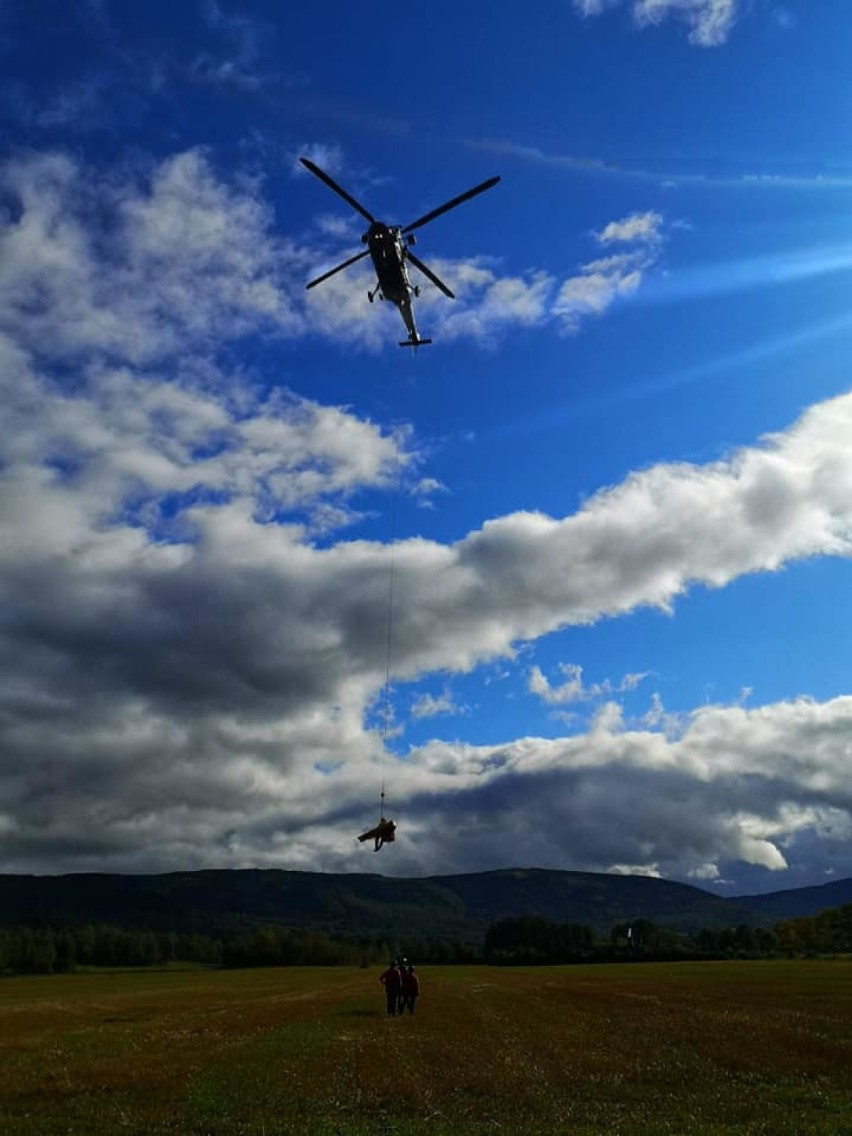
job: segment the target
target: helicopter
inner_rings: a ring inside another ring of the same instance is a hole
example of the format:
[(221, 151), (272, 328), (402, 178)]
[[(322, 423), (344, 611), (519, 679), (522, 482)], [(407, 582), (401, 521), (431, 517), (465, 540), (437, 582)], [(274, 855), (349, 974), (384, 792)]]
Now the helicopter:
[(372, 259), (377, 277), (377, 286), (366, 294), (371, 304), (377, 295), (394, 303), (398, 309), (408, 332), (408, 339), (399, 342), (399, 346), (415, 348), (430, 344), (433, 340), (420, 337), (415, 323), (412, 298), (420, 295), (419, 285), (411, 283), (406, 262), (410, 262), (451, 300), (455, 295), (440, 278), (410, 250), (416, 242), (414, 231), (459, 205), (496, 185), (501, 179), (495, 176), (459, 195), (404, 226), (389, 225), (377, 219), (324, 171), (308, 158), (300, 157), (301, 164), (336, 193), (369, 222), (369, 227), (360, 240), (367, 248), (308, 283), (305, 288), (310, 289), (369, 255)]

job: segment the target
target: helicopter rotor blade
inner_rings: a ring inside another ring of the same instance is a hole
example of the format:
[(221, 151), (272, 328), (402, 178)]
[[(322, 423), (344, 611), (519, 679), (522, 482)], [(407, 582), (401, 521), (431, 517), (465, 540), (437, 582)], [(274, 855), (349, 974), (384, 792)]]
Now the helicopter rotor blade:
[(431, 270), (417, 257), (408, 250), (405, 257), (412, 262), (423, 274), (445, 294), (448, 298), (455, 299), (454, 293), (440, 280), (435, 273)]
[(370, 223), (375, 224), (375, 219), (368, 210), (364, 207), (317, 165), (305, 157), (299, 159), (300, 163), (341, 197)]
[(325, 281), (330, 277), (347, 268), (358, 261), (369, 255), (369, 250), (364, 250), (340, 264), (326, 272), (306, 285), (306, 291)]
[(477, 195), (489, 189), (498, 183), (502, 179), (497, 175), (480, 184), (422, 216), (402, 229), (402, 234), (406, 234), (430, 222), (439, 216)]

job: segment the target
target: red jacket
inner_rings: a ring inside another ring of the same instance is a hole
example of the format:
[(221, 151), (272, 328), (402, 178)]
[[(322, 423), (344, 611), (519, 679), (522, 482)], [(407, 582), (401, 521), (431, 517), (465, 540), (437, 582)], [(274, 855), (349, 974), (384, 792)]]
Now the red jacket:
[(399, 988), (401, 984), (401, 977), (397, 967), (391, 966), (381, 975), (379, 981), (388, 988)]
[(409, 972), (405, 972), (402, 981), (403, 992), (410, 996), (419, 996), (419, 976), (415, 973)]

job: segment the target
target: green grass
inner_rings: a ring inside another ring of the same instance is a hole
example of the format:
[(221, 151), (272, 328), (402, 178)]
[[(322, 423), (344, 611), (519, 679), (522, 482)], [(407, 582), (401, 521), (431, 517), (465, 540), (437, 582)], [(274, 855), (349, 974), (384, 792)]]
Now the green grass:
[(512, 1133), (623, 1134), (627, 1136), (717, 1136), (838, 1136), (852, 1132), (852, 966), (843, 961), (676, 964), (528, 969), (424, 968), (422, 1001), (414, 1018), (388, 1020), (383, 1016), (377, 970), (139, 971), (0, 980), (0, 1133), (16, 1136), (186, 1133), (195, 1136), (276, 1136), (282, 1134), (389, 1136)]

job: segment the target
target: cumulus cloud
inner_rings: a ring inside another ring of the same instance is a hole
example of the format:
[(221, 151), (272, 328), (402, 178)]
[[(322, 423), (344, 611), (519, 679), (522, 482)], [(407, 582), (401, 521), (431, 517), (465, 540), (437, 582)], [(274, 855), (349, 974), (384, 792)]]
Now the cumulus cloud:
[(506, 329), (541, 326), (551, 321), (554, 281), (547, 272), (535, 272), (522, 276), (501, 276), (494, 268), (479, 261), (452, 262), (437, 258), (429, 260), (430, 265), (463, 302), (447, 304), (430, 285), (421, 305), (423, 317), (444, 341), (451, 342), (461, 338), (471, 338), (485, 342), (494, 342)]
[(0, 225), (0, 328), (42, 355), (67, 356), (100, 352), (139, 364), (194, 345), (201, 348), (264, 327), (292, 333), (300, 327), (300, 316), (281, 283), (286, 266), (298, 259), (290, 248), (269, 236), (270, 212), (253, 192), (232, 189), (218, 180), (200, 151), (189, 151), (167, 160), (153, 171), (149, 184), (99, 182), (95, 186), (72, 158), (59, 154), (40, 155), (9, 162), (0, 171), (0, 191), (14, 203), (15, 219)]
[(658, 257), (658, 244), (661, 238), (662, 216), (654, 211), (640, 214), (636, 213), (608, 224), (595, 236), (598, 242), (606, 246), (629, 244), (629, 250), (612, 253), (584, 264), (578, 274), (564, 281), (559, 289), (552, 310), (566, 333), (576, 332), (585, 317), (602, 315), (617, 300), (635, 292), (642, 282), (644, 274), (654, 265)]
[[(597, 243), (606, 246), (609, 254), (584, 263), (576, 273), (560, 281), (552, 274), (539, 271), (512, 277), (500, 276), (492, 265), (481, 259), (464, 262), (436, 260), (431, 265), (463, 301), (458, 305), (447, 305), (432, 288), (426, 291), (421, 301), (421, 310), (443, 340), (450, 341), (463, 336), (491, 343), (507, 328), (542, 326), (553, 323), (564, 333), (576, 334), (586, 319), (603, 315), (619, 298), (626, 298), (637, 291), (649, 270), (658, 262), (664, 217), (655, 211), (635, 214), (608, 223), (593, 236)], [(618, 245), (627, 247), (608, 251)]]
[[(493, 261), (483, 257), (451, 260), (429, 256), (429, 265), (446, 282), (458, 299), (448, 305), (445, 298), (413, 265), (409, 265), (412, 281), (424, 290), (417, 311), (444, 343), (464, 337), (492, 344), (508, 329), (541, 326), (554, 322), (564, 331), (576, 331), (586, 316), (602, 314), (618, 295), (626, 296), (638, 288), (644, 273), (656, 261), (655, 245), (661, 240), (663, 216), (651, 210), (608, 223), (594, 237), (601, 245), (630, 244), (631, 249), (582, 265), (579, 275), (566, 278), (561, 284), (553, 274), (536, 269), (513, 275), (500, 274)], [(327, 334), (363, 315), (363, 293), (375, 283), (372, 269), (367, 263), (329, 280), (311, 296), (311, 312), (319, 327)], [(372, 324), (372, 338), (391, 336), (398, 317), (389, 307), (381, 313), (385, 322)], [(318, 162), (324, 169), (340, 163), (342, 156), (336, 148), (324, 155), (320, 148)], [(351, 248), (328, 257), (330, 267), (346, 258)], [(325, 216), (320, 224), (329, 232)]]
[[(90, 358), (93, 353), (142, 365), (194, 348), (208, 353), (227, 340), (259, 333), (286, 339), (320, 336), (372, 351), (395, 345), (402, 325), (393, 304), (367, 304), (366, 293), (376, 282), (367, 260), (306, 293), (304, 282), (353, 254), (350, 229), (330, 224), (325, 212), (310, 243), (298, 244), (279, 235), (258, 183), (220, 178), (203, 152), (196, 149), (177, 154), (150, 169), (145, 176), (95, 176), (67, 153), (36, 154), (8, 161), (0, 169), (0, 197), (10, 205), (0, 217), (0, 327), (41, 356)], [(447, 342), (468, 337), (490, 345), (512, 328), (530, 328), (554, 323), (563, 330), (576, 331), (585, 317), (604, 313), (616, 297), (635, 292), (655, 258), (662, 218), (638, 213), (605, 226), (597, 238), (609, 248), (618, 240), (628, 248), (588, 263), (561, 283), (552, 274), (536, 270), (508, 275), (484, 259), (429, 260), (459, 298), (450, 303), (422, 276), (423, 294), (417, 309), (421, 325)], [(323, 151), (325, 164), (334, 165), (332, 151)]]
[(616, 300), (630, 295), (638, 289), (642, 276), (642, 269), (637, 267), (632, 257), (624, 256), (596, 262), (585, 265), (580, 275), (568, 279), (561, 287), (553, 310), (560, 319), (565, 330), (569, 332), (576, 332), (584, 317), (603, 314)]
[[(175, 392), (175, 425), (162, 443), (146, 425), (148, 412), (163, 421), (160, 390), (97, 375), (78, 405), (33, 373), (28, 355), (4, 339), (1, 360), (16, 414), (3, 457), (0, 532), (3, 789), (9, 820), (0, 845), (8, 869), (168, 867), (208, 863), (282, 863), (291, 866), (345, 866), (365, 786), (378, 777), (382, 743), (364, 721), (384, 679), (388, 551), (374, 542), (348, 541), (317, 549), (294, 524), (269, 523), (244, 485), (268, 481), (266, 431), (294, 456), (276, 491), (300, 500), (301, 454), (324, 444), (328, 490), (381, 476), (382, 436), (341, 413), (298, 403), (294, 423), (262, 405), (247, 417), (245, 430), (213, 480), (221, 495), (173, 497), (187, 483), (186, 454), (201, 430), (222, 427), (222, 405)], [(834, 848), (848, 807), (844, 777), (852, 701), (767, 708), (701, 708), (681, 734), (625, 730), (617, 702), (602, 705), (586, 736), (553, 741), (525, 740), (498, 747), (425, 746), (394, 770), (394, 802), (405, 814), (407, 835), (394, 862), (399, 871), (493, 866), (521, 846), (528, 862), (595, 868), (648, 864), (675, 876), (734, 860), (781, 870), (799, 833), (820, 824)], [(708, 466), (661, 465), (632, 476), (560, 521), (531, 513), (498, 518), (451, 546), (413, 538), (394, 551), (399, 607), (393, 633), (396, 678), (468, 670), (554, 628), (629, 611), (644, 603), (667, 607), (694, 582), (717, 587), (746, 572), (775, 569), (795, 556), (850, 553), (852, 395), (813, 408), (787, 431)], [(133, 505), (146, 488), (153, 501), (171, 500), (168, 540)], [(352, 469), (347, 451), (361, 430), (365, 454)]]
[[(5, 409), (0, 458), (0, 856), (6, 870), (143, 869), (268, 863), (296, 867), (351, 867), (351, 836), (361, 823), (365, 789), (389, 760), (371, 717), (387, 664), (388, 547), (376, 541), (314, 538), (343, 523), (362, 492), (391, 486), (399, 460), (406, 476), (417, 471), (412, 442), (352, 413), (254, 383), (217, 349), (252, 329), (294, 334), (303, 317), (281, 273), (305, 254), (273, 236), (269, 217), (253, 186), (224, 185), (201, 154), (191, 151), (159, 165), (145, 183), (117, 176), (96, 191), (67, 156), (20, 159), (4, 167), (0, 263), (0, 394)], [(405, 817), (395, 871), (492, 867), (522, 847), (527, 862), (579, 867), (630, 865), (683, 875), (738, 861), (781, 871), (807, 833), (832, 850), (848, 830), (848, 802), (837, 771), (847, 756), (849, 702), (703, 710), (667, 729), (628, 730), (613, 691), (600, 685), (603, 702), (584, 736), (477, 748), (434, 742), (394, 764), (394, 803)], [(396, 543), (393, 681), (460, 672), (515, 655), (519, 645), (556, 629), (650, 606), (667, 609), (693, 585), (715, 586), (810, 555), (848, 555), (852, 544), (852, 395), (814, 406), (787, 430), (707, 465), (659, 464), (600, 491), (568, 517), (520, 513), (495, 518), (451, 544), (417, 537)], [(497, 280), (492, 266), (459, 266), (457, 271), (486, 292)], [(541, 674), (540, 691), (559, 691)]]
[[(627, 0), (637, 26), (658, 25), (671, 15), (687, 24), (689, 31), (689, 41), (697, 45), (707, 47), (718, 46), (726, 41), (736, 21), (742, 0)], [(578, 13), (585, 17), (596, 16), (620, 4), (623, 0), (574, 0), (574, 6)]]
[[(823, 831), (824, 858), (838, 857), (848, 875), (852, 858), (844, 845), (852, 804), (844, 772), (850, 749), (852, 699), (845, 697), (821, 704), (804, 699), (744, 711), (741, 707), (705, 706), (689, 714), (676, 738), (651, 730), (625, 730), (617, 715), (598, 721), (587, 733), (559, 739), (526, 738), (497, 748), (433, 743), (413, 755), (395, 775), (398, 791), (405, 786), (407, 826), (416, 830), (405, 839), (419, 846), (428, 827), (438, 824), (443, 834), (440, 848), (425, 844), (441, 868), (466, 851), (479, 867), (506, 861), (506, 842), (523, 849), (524, 862), (613, 871), (622, 870), (711, 882), (719, 879), (735, 862), (751, 865), (756, 880), (762, 872), (767, 887), (790, 886), (777, 878), (790, 871), (790, 857), (799, 839), (816, 826)], [(432, 795), (417, 787), (421, 780), (434, 782)]]

